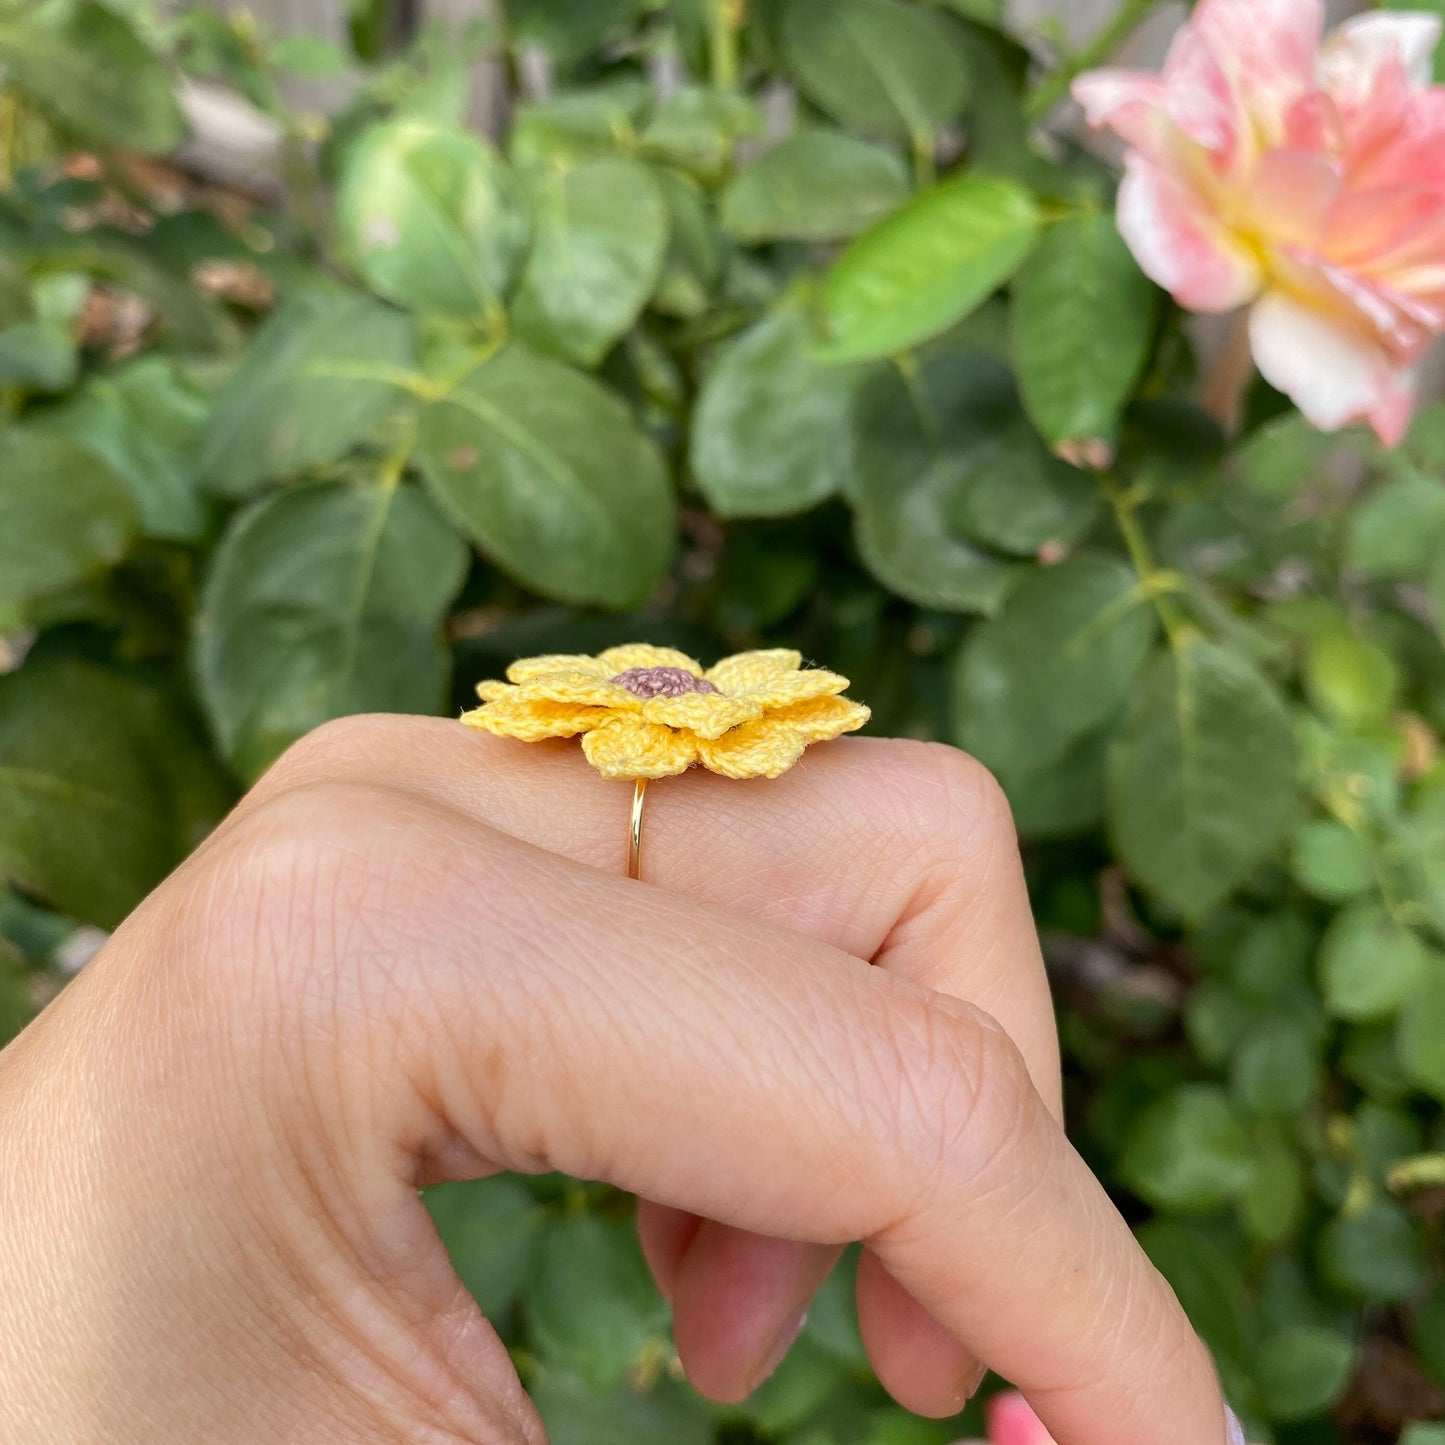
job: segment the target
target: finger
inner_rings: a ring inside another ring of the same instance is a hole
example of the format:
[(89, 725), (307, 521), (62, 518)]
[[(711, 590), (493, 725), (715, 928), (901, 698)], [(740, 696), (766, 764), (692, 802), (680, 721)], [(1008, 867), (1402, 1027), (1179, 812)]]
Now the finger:
[[(557, 1168), (762, 1234), (827, 1245), (864, 1238), (897, 1280), (969, 1349), (1021, 1385), (1055, 1435), (1076, 1445), (1223, 1445), (1224, 1411), (1210, 1361), (1173, 1298), (1031, 1084), (1018, 1049), (980, 1012), (810, 939), (556, 859), (443, 807), (383, 790), (324, 786), (279, 797), (232, 846), (268, 841), (284, 879), (305, 859), (308, 898), (323, 887), (336, 957), (320, 956), (313, 911), (269, 909), (278, 924), (300, 915), (303, 940), (275, 939), (281, 958), (300, 950), (343, 997), (301, 995), (335, 1040), (291, 1000), (292, 1047), (325, 1049), (352, 1100), (335, 1131), (374, 1251), (407, 1280), (422, 1276), (410, 1177), (393, 1198), (369, 1184), (397, 1151), (451, 1130), (502, 1168)], [(251, 920), (272, 866), (227, 857), (228, 910)], [(200, 925), (211, 947), (225, 931), (204, 920)]]
[[(851, 738), (811, 753), (784, 779), (745, 786), (698, 771), (654, 787), (648, 798), (643, 875), (660, 886), (794, 927), (920, 983), (978, 1004), (999, 1019), (1021, 1049), (1039, 1091), (1056, 1111), (1060, 1108), (1059, 1063), (1052, 1008), (1006, 804), (987, 773), (954, 749)], [(349, 719), (322, 730), (290, 752), (243, 804), (239, 816), (288, 788), (323, 779), (379, 782), (430, 795), (541, 847), (611, 871), (621, 869), (629, 788), (599, 779), (571, 744), (529, 745), (484, 737), (445, 721), (382, 717)], [(658, 1283), (674, 1300), (680, 1353), (691, 1379), (714, 1398), (737, 1399), (794, 1312), (796, 1283), (819, 1272), (816, 1260), (791, 1260), (773, 1245), (760, 1246), (777, 1272), (740, 1268), (738, 1240), (711, 1222), (671, 1221), (657, 1209), (642, 1212), (639, 1225), (648, 1258), (669, 1256), (666, 1244), (650, 1237), (659, 1228), (685, 1241), (689, 1289), (679, 1297), (663, 1277)], [(918, 1369), (897, 1331), (869, 1327), (872, 1361), (884, 1384), (917, 1391)], [(737, 1309), (732, 1329), (716, 1329), (715, 1297), (736, 1297), (741, 1276), (765, 1297)], [(935, 1397), (948, 1397), (973, 1363), (963, 1355), (939, 1362)], [(859, 1289), (860, 1316), (871, 1311), (871, 1283)]]

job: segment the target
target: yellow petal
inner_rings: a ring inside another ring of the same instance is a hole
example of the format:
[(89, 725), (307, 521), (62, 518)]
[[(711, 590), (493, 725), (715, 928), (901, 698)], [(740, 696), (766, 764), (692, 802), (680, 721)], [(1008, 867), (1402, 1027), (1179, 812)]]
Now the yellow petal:
[(584, 754), (603, 777), (611, 779), (658, 778), (682, 773), (696, 761), (698, 742), (692, 735), (633, 717), (624, 716), (611, 718), (605, 725), (587, 733), (583, 740)]
[(559, 672), (581, 672), (593, 677), (610, 678), (613, 674), (600, 664), (599, 659), (586, 655), (564, 655), (552, 654), (517, 660), (507, 670), (507, 679), (514, 683), (523, 683), (543, 674)]
[(521, 699), (504, 699), (463, 714), (461, 721), (468, 726), (500, 736), (531, 742), (551, 738), (572, 737), (598, 727), (609, 720), (612, 714), (606, 709), (571, 703)]
[(870, 708), (846, 698), (834, 696), (823, 696), (802, 701), (769, 713), (768, 720), (778, 722), (798, 731), (810, 742), (825, 741), (860, 728), (867, 723), (871, 715)]
[(807, 747), (808, 740), (800, 730), (767, 716), (736, 728), (715, 740), (697, 739), (698, 759), (710, 770), (728, 777), (742, 779), (760, 777), (774, 778), (784, 773), (796, 763)]
[(769, 711), (811, 699), (843, 692), (849, 685), (848, 679), (822, 668), (809, 668), (799, 671), (780, 674), (764, 679), (752, 688), (741, 690), (738, 695), (759, 704)]
[(687, 729), (701, 738), (715, 739), (735, 726), (762, 716), (763, 708), (751, 698), (734, 698), (722, 693), (689, 693), (674, 697), (662, 696), (641, 701), (641, 716), (647, 721), (675, 728)]
[(772, 649), (740, 653), (723, 659), (706, 672), (705, 676), (724, 692), (733, 693), (747, 691), (779, 676), (799, 670), (803, 659), (799, 652), (788, 649)]
[(603, 667), (605, 676), (609, 678), (633, 668), (667, 667), (683, 669), (698, 675), (702, 674), (701, 664), (687, 655), (673, 649), (641, 643), (613, 647), (602, 652), (595, 661)]
[(628, 690), (596, 674), (573, 669), (542, 674), (529, 679), (519, 690), (530, 698), (560, 702), (570, 702), (635, 711), (640, 702), (639, 698)]

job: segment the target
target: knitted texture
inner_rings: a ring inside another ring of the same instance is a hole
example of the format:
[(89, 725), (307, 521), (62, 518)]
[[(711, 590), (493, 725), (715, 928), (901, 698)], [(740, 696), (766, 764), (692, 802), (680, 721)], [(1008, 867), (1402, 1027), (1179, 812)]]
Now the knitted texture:
[(870, 709), (841, 696), (849, 681), (827, 670), (803, 667), (800, 653), (784, 649), (748, 652), (726, 658), (709, 669), (677, 650), (632, 643), (597, 655), (550, 655), (517, 661), (507, 670), (508, 681), (485, 681), (476, 688), (484, 705), (462, 716), (467, 726), (526, 741), (581, 736), (585, 757), (608, 779), (649, 779), (680, 774), (695, 764), (731, 778), (778, 777), (794, 765), (810, 743), (828, 740), (864, 726)]

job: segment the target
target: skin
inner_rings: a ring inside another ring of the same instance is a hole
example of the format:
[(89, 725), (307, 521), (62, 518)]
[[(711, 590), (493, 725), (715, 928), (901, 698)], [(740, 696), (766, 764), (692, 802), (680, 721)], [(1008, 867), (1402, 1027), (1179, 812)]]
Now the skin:
[(78, 979), (0, 1058), (0, 1434), (12, 1445), (304, 1445), (540, 1445), (546, 1436), (500, 1342), (456, 1279), (416, 1192), (420, 1185), (507, 1170), (561, 1170), (637, 1192), (646, 1255), (674, 1310), (679, 1354), (696, 1387), (717, 1400), (743, 1399), (774, 1366), (841, 1245), (860, 1239), (859, 1319), (877, 1373), (901, 1404), (921, 1414), (951, 1415), (978, 1383), (984, 1361), (1020, 1386), (1063, 1445), (1225, 1445), (1226, 1416), (1211, 1362), (1176, 1302), (1062, 1132), (1053, 1016), (1007, 807), (991, 777), (959, 752), (933, 745), (850, 739), (817, 748), (780, 781), (739, 784), (696, 771), (650, 790), (643, 884), (621, 877), (629, 789), (597, 778), (571, 744), (520, 745), (431, 719), (358, 718), (326, 726), (290, 750), (205, 845), (140, 907)]

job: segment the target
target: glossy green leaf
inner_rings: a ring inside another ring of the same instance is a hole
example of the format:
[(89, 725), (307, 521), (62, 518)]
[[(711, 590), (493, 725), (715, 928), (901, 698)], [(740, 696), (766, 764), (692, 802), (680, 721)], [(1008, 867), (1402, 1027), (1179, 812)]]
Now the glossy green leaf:
[(331, 718), (361, 712), (436, 712), (442, 704), (450, 667), (441, 636), (441, 616), (463, 581), (467, 560), (463, 542), (420, 491), (377, 483), (308, 486), (262, 498), (235, 517), (215, 553), (196, 623), (196, 664), (201, 696), (221, 748), (242, 778), (255, 778), (297, 737)]
[(774, 516), (801, 512), (841, 490), (853, 460), (849, 429), (853, 400), (865, 373), (861, 368), (824, 365), (813, 356), (808, 320), (794, 309), (784, 309), (758, 322), (722, 349), (706, 374), (696, 408), (691, 436), (690, 464), (699, 487), (715, 511), (725, 517)]
[(1318, 1034), (1307, 1019), (1277, 1018), (1251, 1031), (1238, 1046), (1231, 1071), (1231, 1088), (1235, 1099), (1252, 1113), (1291, 1116), (1304, 1109), (1317, 1091), (1322, 1061)]
[(1052, 763), (1020, 776), (1008, 775), (1000, 778), (1008, 797), (1016, 828), (1021, 836), (1032, 841), (1072, 836), (1096, 828), (1104, 818), (1106, 790), (1107, 731), (1102, 731), (1080, 739)]
[(511, 0), (507, 14), (510, 38), (514, 46), (535, 46), (559, 60), (570, 60), (584, 55), (598, 46), (638, 9), (638, 0)]
[(513, 301), (512, 319), (519, 335), (537, 349), (590, 368), (598, 364), (615, 342), (632, 327), (659, 282), (669, 234), (668, 206), (647, 165), (624, 157), (603, 158), (550, 168), (529, 178), (528, 187), (536, 227), (533, 247)]
[(41, 393), (62, 393), (75, 383), (79, 369), (79, 358), (76, 346), (66, 330), (50, 321), (29, 320), (17, 322), (0, 330), (0, 389), (16, 388), (22, 391)]
[(1018, 185), (1004, 180), (964, 175), (923, 193), (858, 238), (837, 261), (820, 288), (820, 308), (828, 339), (825, 350), (830, 360), (864, 360), (898, 354), (944, 332), (965, 317), (1009, 279), (1027, 259), (1040, 238), (1041, 216), (1035, 199)]
[(1209, 1085), (1189, 1085), (1176, 1090), (1153, 1104), (1139, 1117), (1119, 1165), (1123, 1179), (1148, 1203), (1179, 1213), (1205, 1212), (1230, 1201), (1248, 1185), (1251, 1169), (1247, 1136), (1223, 1092)]
[(805, 94), (841, 121), (862, 130), (903, 139), (933, 132), (958, 119), (969, 100), (969, 75), (961, 46), (945, 18), (895, 0), (787, 0), (781, 17), (781, 36), (786, 55)]
[(406, 395), (389, 376), (402, 377), (414, 361), (414, 328), (411, 319), (360, 294), (327, 291), (310, 293), (281, 309), (261, 328), (245, 357), (217, 397), (203, 438), (201, 475), (214, 491), (233, 497), (249, 495), (267, 481), (288, 478), (337, 460), (370, 436), (388, 413), (405, 404)]
[(1262, 1342), (1255, 1364), (1255, 1374), (1260, 1383), (1265, 1411), (1271, 1420), (1288, 1421), (1304, 1419), (1324, 1412), (1344, 1389), (1351, 1375), (1356, 1345), (1350, 1338), (1315, 1327), (1298, 1327), (1273, 1335)]
[(883, 369), (862, 388), (854, 412), (854, 469), (849, 483), (859, 549), (870, 571), (895, 593), (923, 606), (987, 614), (996, 612), (1018, 575), (1014, 566), (980, 547), (955, 524), (959, 492), (978, 476), (977, 466), (990, 456), (990, 418), (996, 418), (998, 368), (986, 358), (949, 352), (904, 375), (895, 368)]
[(1375, 885), (1374, 857), (1369, 843), (1357, 833), (1335, 819), (1316, 819), (1303, 826), (1295, 836), (1290, 869), (1297, 882), (1313, 896), (1330, 902), (1344, 902), (1360, 897)]
[(62, 432), (12, 425), (0, 427), (0, 606), (15, 605), (82, 580), (120, 560), (126, 554), (137, 526), (136, 508), (124, 482), (112, 470)]
[(621, 1382), (654, 1338), (667, 1328), (668, 1309), (649, 1276), (633, 1229), (626, 1224), (586, 1215), (564, 1217), (548, 1229), (540, 1242), (534, 1276), (526, 1296), (530, 1326), (543, 1355), (550, 1363), (578, 1373), (595, 1389), (606, 1390)]
[(1157, 292), (1138, 267), (1109, 213), (1094, 213), (1053, 224), (1014, 282), (1013, 347), (1024, 404), (1044, 438), (1056, 449), (1115, 437), (1120, 416), (1147, 357), (1154, 331)]
[(530, 240), (530, 223), (518, 184), (505, 164), (484, 140), (469, 132), (418, 118), (404, 117), (375, 126), (360, 139), (349, 154), (337, 199), (337, 228), (344, 253), (375, 292), (399, 304), (473, 320), (492, 318), (519, 274)]
[(498, 1175), (489, 1179), (442, 1184), (426, 1190), (423, 1197), (456, 1271), (485, 1316), (494, 1321), (516, 1301), (531, 1271), (533, 1247), (545, 1221), (544, 1211), (522, 1181)]
[(1371, 724), (1383, 722), (1393, 709), (1402, 681), (1397, 663), (1381, 646), (1344, 629), (1327, 631), (1309, 641), (1304, 678), (1310, 698), (1323, 715), (1353, 731), (1364, 730)]
[(63, 427), (126, 482), (138, 507), (141, 529), (149, 538), (190, 542), (201, 540), (209, 523), (210, 508), (200, 486), (201, 429), (210, 409), (207, 397), (187, 384), (173, 365), (159, 357), (145, 357), (94, 378), (63, 413)]
[(901, 205), (910, 196), (910, 182), (906, 167), (897, 152), (838, 131), (802, 131), (785, 140), (735, 177), (720, 198), (723, 229), (741, 240), (752, 243), (780, 240), (831, 241), (850, 239)]
[(125, 673), (67, 656), (34, 657), (15, 674), (0, 678), (0, 874), (75, 919), (112, 928), (208, 833), (230, 800), (193, 721), (165, 694)]
[(1399, 1059), (1409, 1077), (1418, 1085), (1439, 1100), (1445, 1101), (1445, 957), (1431, 952), (1426, 961), (1422, 984), (1408, 998), (1398, 1014), (1397, 1049)]
[(568, 1370), (548, 1366), (535, 1381), (529, 1380), (529, 1390), (545, 1423), (549, 1445), (713, 1445), (715, 1425), (711, 1411), (694, 1392), (664, 1376), (652, 1389), (640, 1389), (624, 1383), (603, 1392)]
[(1391, 1016), (1425, 979), (1427, 955), (1418, 938), (1393, 919), (1382, 906), (1362, 902), (1335, 916), (1322, 942), (1319, 955), (1320, 983), (1326, 1005), (1333, 1016), (1359, 1021)]
[(672, 165), (713, 187), (728, 174), (737, 141), (761, 133), (765, 124), (759, 106), (748, 96), (729, 90), (716, 90), (698, 86), (684, 86), (667, 97), (659, 106), (640, 137), (640, 151), (645, 157)]
[(714, 294), (724, 274), (729, 252), (727, 240), (715, 227), (709, 195), (688, 175), (669, 166), (654, 167), (656, 179), (668, 204), (670, 216), (670, 237), (661, 277), (652, 301), (653, 308), (665, 315), (689, 320), (703, 316), (714, 301)]
[(1296, 814), (1295, 752), (1291, 721), (1274, 688), (1243, 658), (1214, 643), (1194, 640), (1159, 657), (1140, 685), (1110, 761), (1111, 826), (1120, 856), (1133, 875), (1165, 902), (1191, 918), (1201, 915), (1279, 850)]
[(1320, 1267), (1327, 1281), (1342, 1293), (1366, 1303), (1382, 1304), (1406, 1298), (1417, 1290), (1425, 1278), (1427, 1266), (1420, 1224), (1401, 1205), (1383, 1198), (1359, 1212), (1342, 1214), (1323, 1229), (1317, 1244)]
[(1440, 480), (1411, 471), (1388, 481), (1353, 509), (1348, 521), (1345, 554), (1346, 565), (1375, 578), (1406, 578), (1423, 574), (1434, 556), (1445, 546), (1445, 487)]
[(1253, 1150), (1251, 1181), (1236, 1202), (1240, 1223), (1252, 1240), (1268, 1245), (1276, 1245), (1294, 1236), (1299, 1230), (1308, 1197), (1308, 1185), (1304, 1168), (1295, 1150), (1277, 1139), (1266, 1144), (1256, 1143)]
[(11, 83), (70, 135), (87, 144), (106, 146), (116, 145), (144, 152), (162, 152), (178, 146), (187, 130), (168, 73), (123, 16), (97, 0), (37, 0), (0, 14), (0, 67)]
[(1010, 595), (1000, 616), (975, 630), (960, 656), (954, 697), (959, 743), (1003, 776), (1025, 776), (1053, 764), (1074, 743), (1121, 708), (1154, 639), (1156, 626), (1152, 610), (1139, 592), (1136, 575), (1126, 564), (1104, 556), (1081, 555), (1056, 567), (1037, 569)]
[(673, 505), (665, 465), (654, 443), (638, 429), (623, 403), (605, 387), (568, 367), (513, 346), (476, 370), (444, 399), (425, 408), (417, 459), (436, 498), (486, 555), (534, 591), (561, 600), (622, 608), (642, 603), (652, 593), (668, 565), (673, 547)]

